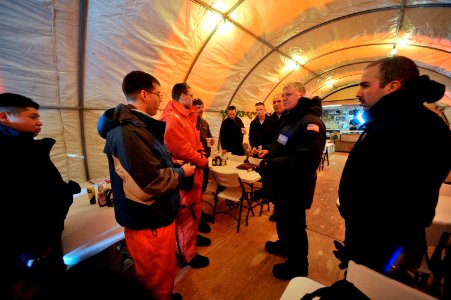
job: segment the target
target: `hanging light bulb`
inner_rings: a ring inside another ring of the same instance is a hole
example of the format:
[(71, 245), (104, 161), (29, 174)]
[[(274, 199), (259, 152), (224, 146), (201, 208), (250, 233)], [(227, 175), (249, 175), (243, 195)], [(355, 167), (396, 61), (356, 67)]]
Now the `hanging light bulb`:
[(284, 57), (283, 60), (285, 61), (285, 65), (281, 69), (283, 73), (286, 73), (295, 70), (299, 70), (300, 66), (306, 63), (307, 62), (307, 58), (304, 52), (298, 47), (294, 47), (290, 49), (288, 57)]
[(396, 44), (395, 45), (394, 43), (393, 48), (390, 52), (390, 56), (391, 54), (392, 56), (397, 54), (398, 50)]
[(291, 58), (297, 62), (295, 63), (301, 64), (301, 65), (306, 63), (307, 61), (307, 57), (303, 50), (301, 48), (297, 47), (293, 47), (292, 49), (291, 47), (289, 54)]
[(220, 25), (218, 29), (218, 33), (222, 34), (223, 35), (228, 34), (233, 28), (233, 24), (227, 20), (225, 19), (224, 19), (222, 24)]
[(330, 88), (333, 88), (334, 87), (334, 83), (337, 81), (334, 79), (333, 78), (333, 77), (328, 77), (326, 80), (325, 85)]

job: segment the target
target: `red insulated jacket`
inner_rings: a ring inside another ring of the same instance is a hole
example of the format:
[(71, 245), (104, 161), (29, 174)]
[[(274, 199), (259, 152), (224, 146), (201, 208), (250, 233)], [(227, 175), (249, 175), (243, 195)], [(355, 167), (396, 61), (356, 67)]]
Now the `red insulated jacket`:
[(178, 159), (196, 165), (193, 188), (187, 191), (180, 189), (180, 209), (176, 219), (176, 227), (178, 251), (181, 258), (186, 262), (190, 262), (196, 254), (196, 246), (197, 228), (202, 208), (202, 194), (203, 170), (207, 165), (208, 161), (206, 157), (202, 155), (205, 151), (201, 142), (199, 133), (195, 127), (196, 117), (195, 112), (187, 109), (177, 101), (172, 100), (166, 106), (160, 119), (166, 122), (166, 129), (164, 138), (168, 148), (172, 154), (174, 159)]

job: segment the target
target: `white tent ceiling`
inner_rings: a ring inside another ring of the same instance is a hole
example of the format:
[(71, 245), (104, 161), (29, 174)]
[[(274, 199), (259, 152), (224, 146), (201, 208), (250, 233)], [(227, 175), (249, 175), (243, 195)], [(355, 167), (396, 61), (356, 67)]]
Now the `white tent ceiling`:
[[(40, 102), (44, 127), (40, 137), (48, 136), (58, 140), (52, 152), (53, 160), (65, 178), (80, 181), (109, 174), (103, 150), (104, 141), (97, 135), (96, 126), (100, 114), (106, 109), (125, 101), (121, 88), (122, 77), (132, 70), (142, 70), (153, 74), (160, 80), (165, 97), (161, 109), (168, 102), (173, 84), (185, 81), (192, 87), (196, 97), (202, 98), (208, 110), (206, 116), (216, 136), (222, 119), (221, 111), (231, 104), (244, 111), (253, 111), (255, 102), (268, 101), (267, 109), (274, 93), (279, 93), (284, 84), (293, 81), (300, 81), (306, 84), (309, 96), (321, 96), (327, 102), (354, 98), (355, 88), (364, 67), (370, 62), (385, 56), (396, 46), (398, 54), (412, 58), (420, 68), (421, 73), (445, 84), (450, 96), (451, 52), (451, 1), (389, 0), (370, 1), (366, 0), (228, 0), (207, 1), (160, 0), (53, 0), (0, 0), (0, 92), (20, 93)], [(297, 64), (297, 69), (286, 70), (287, 63)], [(446, 97), (442, 102), (449, 103)]]

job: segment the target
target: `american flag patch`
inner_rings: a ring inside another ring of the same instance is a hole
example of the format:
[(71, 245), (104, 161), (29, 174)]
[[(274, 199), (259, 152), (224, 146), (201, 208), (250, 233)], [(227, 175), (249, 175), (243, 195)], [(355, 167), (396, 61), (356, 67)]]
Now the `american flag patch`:
[(319, 126), (315, 124), (308, 124), (307, 126), (307, 130), (309, 130), (319, 132), (320, 130), (319, 131)]

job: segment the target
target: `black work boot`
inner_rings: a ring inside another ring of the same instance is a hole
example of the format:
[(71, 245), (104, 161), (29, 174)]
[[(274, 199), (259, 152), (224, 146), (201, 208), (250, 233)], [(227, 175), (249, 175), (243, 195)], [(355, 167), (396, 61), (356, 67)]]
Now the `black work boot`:
[(298, 266), (291, 264), (290, 264), (287, 259), (284, 263), (276, 264), (273, 267), (273, 273), (274, 277), (284, 280), (290, 280), (295, 277), (306, 277), (308, 274), (308, 263), (302, 266)]
[(211, 227), (210, 226), (207, 222), (203, 222), (202, 219), (201, 219), (198, 225), (198, 231), (202, 233), (209, 233), (211, 231)]
[(274, 242), (272, 241), (267, 241), (265, 245), (265, 249), (268, 253), (281, 256), (288, 256), (288, 249), (283, 244), (280, 240), (278, 240)]
[(209, 262), (209, 261), (208, 257), (203, 256), (199, 254), (196, 254), (192, 260), (188, 263), (192, 268), (202, 268), (208, 266)]
[(203, 210), (201, 213), (200, 220), (200, 224), (201, 222), (208, 223), (206, 222), (212, 223), (213, 221), (213, 216), (211, 214), (205, 213)]
[(211, 245), (211, 240), (209, 238), (199, 235), (197, 235), (196, 240), (196, 246), (207, 246)]

